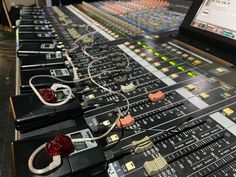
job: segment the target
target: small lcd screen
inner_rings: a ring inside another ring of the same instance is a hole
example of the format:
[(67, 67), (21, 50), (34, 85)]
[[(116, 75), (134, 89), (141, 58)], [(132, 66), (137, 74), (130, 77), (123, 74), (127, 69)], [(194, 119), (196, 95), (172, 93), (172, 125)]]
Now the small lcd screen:
[(236, 40), (236, 22), (235, 24), (236, 14), (235, 12), (236, 8), (236, 0), (204, 0), (201, 5), (191, 24), (191, 26), (213, 33), (217, 34), (221, 36)]
[(63, 74), (61, 70), (55, 70), (56, 77), (57, 76), (63, 76)]
[[(80, 151), (87, 148), (87, 146), (85, 142), (80, 142), (78, 143), (74, 143), (75, 147), (76, 150), (79, 151)], [(71, 137), (72, 139), (83, 138), (81, 133), (74, 133), (76, 134), (72, 134)]]
[(56, 96), (58, 101), (64, 100), (67, 96), (68, 95), (65, 95), (63, 91), (58, 91), (57, 93), (56, 91)]

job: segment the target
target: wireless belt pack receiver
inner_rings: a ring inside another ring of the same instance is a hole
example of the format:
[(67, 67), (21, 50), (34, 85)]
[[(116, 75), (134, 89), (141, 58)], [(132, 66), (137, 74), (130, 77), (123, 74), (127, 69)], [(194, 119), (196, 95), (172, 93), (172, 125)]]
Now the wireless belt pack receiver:
[[(34, 93), (29, 94), (24, 94), (11, 97), (10, 98), (11, 107), (13, 114), (16, 129), (22, 131), (20, 132), (25, 132), (63, 121), (71, 119), (80, 119), (82, 115), (82, 111), (80, 103), (80, 95), (76, 93), (74, 95), (69, 102), (61, 106), (50, 106), (44, 105)], [(64, 89), (55, 92), (55, 94), (51, 94), (50, 92), (44, 93), (47, 97), (46, 99), (51, 102), (60, 102), (64, 100), (68, 95), (68, 90)]]

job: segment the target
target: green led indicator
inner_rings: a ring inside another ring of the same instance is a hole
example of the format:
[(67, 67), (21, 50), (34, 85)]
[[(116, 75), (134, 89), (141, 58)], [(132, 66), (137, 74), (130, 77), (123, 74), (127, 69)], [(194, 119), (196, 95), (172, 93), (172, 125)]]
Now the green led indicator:
[(178, 66), (177, 68), (181, 71), (185, 71), (185, 68), (182, 66)]
[(174, 61), (170, 61), (169, 64), (173, 66), (176, 66), (177, 63)]
[(146, 45), (142, 45), (143, 48), (147, 49), (149, 47)]
[(196, 77), (196, 73), (195, 73), (191, 71), (187, 72), (187, 75), (193, 78)]
[(168, 57), (164, 56), (162, 56), (161, 59), (165, 61), (169, 60), (168, 59)]
[(149, 51), (153, 53), (154, 52), (152, 48), (148, 48), (148, 52)]
[(137, 43), (138, 45), (142, 45), (142, 44), (139, 40)]
[(156, 52), (155, 51), (154, 55), (159, 56), (160, 56), (160, 53)]

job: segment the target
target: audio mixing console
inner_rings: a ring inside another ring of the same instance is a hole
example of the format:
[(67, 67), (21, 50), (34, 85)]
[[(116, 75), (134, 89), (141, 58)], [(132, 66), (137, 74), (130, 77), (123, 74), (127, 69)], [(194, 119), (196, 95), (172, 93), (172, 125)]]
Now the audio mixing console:
[[(184, 14), (166, 9), (172, 4), (166, 1), (154, 0), (136, 0), (132, 1), (106, 1), (65, 6), (40, 9), (36, 8), (22, 8), (21, 13), (21, 23), (18, 28), (19, 40), (18, 56), (21, 82), (19, 88), (21, 94), (11, 97), (11, 105), (18, 133), (19, 139), (12, 143), (13, 160), (15, 176), (63, 176), (140, 177), (150, 176), (161, 177), (232, 177), (236, 176), (236, 84), (234, 80), (236, 70), (232, 66), (236, 62), (230, 59), (230, 52), (226, 51), (227, 59), (222, 51), (221, 56), (213, 56), (213, 52), (218, 49), (210, 47), (211, 43), (200, 44), (202, 41), (189, 40), (185, 26), (190, 15), (199, 13), (204, 5), (209, 6), (209, 2), (204, 0), (195, 2), (186, 17), (178, 37), (168, 30), (178, 27), (183, 19)], [(217, 44), (228, 45), (227, 40), (217, 37)], [(68, 93), (62, 96), (58, 93), (58, 89), (66, 89)], [(35, 75), (42, 77), (32, 83), (28, 82)], [(198, 17), (192, 16), (196, 20), (188, 25), (200, 23)], [(70, 87), (73, 91), (68, 100), (66, 99), (70, 92)], [(26, 123), (18, 126), (20, 119)], [(200, 48), (206, 46), (204, 53)], [(210, 5), (218, 2), (211, 0)], [(208, 40), (214, 42), (214, 36)], [(54, 158), (52, 163), (48, 156)], [(190, 41), (191, 45), (182, 41)], [(149, 32), (159, 32), (158, 35)], [(231, 40), (230, 46), (235, 45)], [(66, 135), (61, 141), (62, 134)], [(196, 36), (198, 31), (193, 31)], [(67, 140), (68, 136), (71, 142)]]

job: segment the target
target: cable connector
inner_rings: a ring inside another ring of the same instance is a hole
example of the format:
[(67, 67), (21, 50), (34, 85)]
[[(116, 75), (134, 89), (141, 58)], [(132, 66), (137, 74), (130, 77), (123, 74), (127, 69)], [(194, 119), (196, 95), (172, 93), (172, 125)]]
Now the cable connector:
[(78, 68), (76, 67), (74, 67), (72, 68), (73, 72), (73, 76), (74, 76), (73, 80), (76, 82), (78, 82), (80, 80), (79, 77), (78, 72)]
[(54, 92), (58, 89), (60, 88), (64, 88), (64, 85), (62, 84), (54, 83), (51, 87), (51, 88)]

